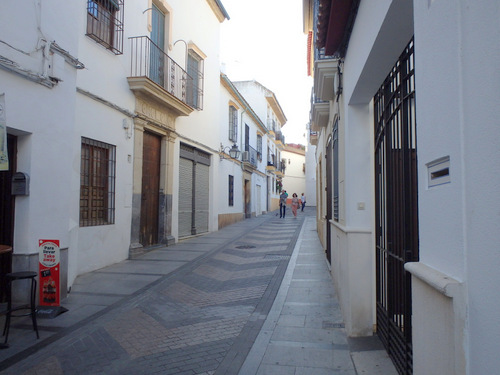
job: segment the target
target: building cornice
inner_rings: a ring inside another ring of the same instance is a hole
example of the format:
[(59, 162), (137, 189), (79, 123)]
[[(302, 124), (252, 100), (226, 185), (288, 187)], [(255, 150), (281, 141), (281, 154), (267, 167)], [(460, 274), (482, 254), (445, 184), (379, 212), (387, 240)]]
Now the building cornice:
[(225, 19), (229, 20), (230, 18), (220, 0), (207, 0), (207, 2), (221, 24)]

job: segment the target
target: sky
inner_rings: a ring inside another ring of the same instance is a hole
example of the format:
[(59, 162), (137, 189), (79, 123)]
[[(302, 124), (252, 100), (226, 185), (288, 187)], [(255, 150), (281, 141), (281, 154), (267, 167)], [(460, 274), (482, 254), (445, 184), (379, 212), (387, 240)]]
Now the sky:
[(284, 112), (288, 122), (282, 128), (286, 143), (293, 143), (306, 144), (306, 126), (309, 121), (310, 101), (312, 78), (307, 76), (307, 35), (303, 34), (302, 7), (302, 0), (220, 0), (229, 15), (230, 19), (223, 22), (221, 30), (221, 61), (225, 67), (225, 72), (231, 81), (256, 80), (274, 93)]

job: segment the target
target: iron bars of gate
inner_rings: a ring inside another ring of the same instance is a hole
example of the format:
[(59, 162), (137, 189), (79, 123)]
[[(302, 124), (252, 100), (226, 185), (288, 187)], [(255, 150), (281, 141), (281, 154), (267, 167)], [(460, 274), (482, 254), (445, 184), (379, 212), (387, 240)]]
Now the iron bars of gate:
[(381, 339), (400, 374), (409, 375), (413, 373), (411, 316), (412, 312), (411, 289), (411, 276), (404, 270), (404, 263), (418, 260), (418, 222), (417, 177), (416, 120), (415, 109), (414, 54), (413, 38), (407, 46), (374, 98), (375, 132), (375, 181), (376, 213), (376, 274), (377, 330)]

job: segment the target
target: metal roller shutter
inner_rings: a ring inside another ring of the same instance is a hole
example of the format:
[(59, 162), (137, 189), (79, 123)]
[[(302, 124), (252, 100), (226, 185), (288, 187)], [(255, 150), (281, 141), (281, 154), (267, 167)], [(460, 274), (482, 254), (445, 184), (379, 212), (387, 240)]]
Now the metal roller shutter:
[(196, 234), (201, 233), (208, 232), (209, 208), (209, 166), (203, 164), (197, 163), (195, 170), (196, 175), (195, 184), (195, 216)]
[(193, 163), (191, 160), (180, 158), (179, 169), (179, 208), (178, 212), (179, 218), (179, 237), (183, 237), (191, 235), (192, 221), (192, 217), (193, 175)]

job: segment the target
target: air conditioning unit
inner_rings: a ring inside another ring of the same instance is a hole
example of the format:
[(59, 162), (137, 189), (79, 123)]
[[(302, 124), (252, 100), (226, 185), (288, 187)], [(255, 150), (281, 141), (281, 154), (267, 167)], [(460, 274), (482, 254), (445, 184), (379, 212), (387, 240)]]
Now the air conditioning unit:
[(244, 151), (243, 153), (242, 151), (242, 161), (247, 162), (249, 161), (249, 153), (248, 151)]

